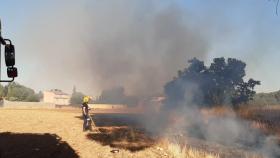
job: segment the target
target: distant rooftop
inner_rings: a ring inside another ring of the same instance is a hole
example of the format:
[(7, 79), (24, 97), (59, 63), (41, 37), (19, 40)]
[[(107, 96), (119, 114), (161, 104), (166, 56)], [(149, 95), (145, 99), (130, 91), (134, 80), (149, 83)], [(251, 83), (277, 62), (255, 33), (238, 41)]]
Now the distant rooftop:
[(68, 95), (68, 94), (62, 91), (63, 90), (55, 89), (51, 89), (50, 92), (52, 92), (56, 95)]

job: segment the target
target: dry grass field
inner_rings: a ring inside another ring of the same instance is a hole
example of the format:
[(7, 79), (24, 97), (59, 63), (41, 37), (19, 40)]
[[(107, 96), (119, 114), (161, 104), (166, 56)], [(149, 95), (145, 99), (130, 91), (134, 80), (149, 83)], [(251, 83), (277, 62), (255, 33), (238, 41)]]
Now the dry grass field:
[[(163, 157), (172, 158), (179, 158), (183, 157), (190, 158), (204, 158), (243, 157), (250, 158), (259, 156), (247, 153), (245, 151), (207, 142), (191, 138), (188, 139), (188, 143), (183, 145), (163, 138), (156, 138), (146, 133), (144, 129), (138, 128), (136, 123), (132, 120), (132, 122), (124, 122), (120, 119), (114, 122), (108, 116), (113, 116), (117, 119), (120, 114), (108, 114), (104, 111), (97, 112), (94, 119), (99, 128), (99, 132), (82, 132), (82, 122), (80, 109), (10, 109), (0, 108), (0, 158), (29, 157), (44, 157), (48, 158), (63, 157), (100, 158), (137, 157), (141, 158), (152, 157), (159, 158)], [(248, 110), (244, 110), (239, 114), (245, 117), (252, 118), (249, 114)], [(218, 110), (214, 110), (209, 113), (225, 113)], [(186, 139), (182, 137), (181, 139)]]
[(243, 108), (239, 109), (238, 113), (241, 117), (251, 121), (253, 122), (253, 126), (256, 128), (261, 129), (264, 133), (269, 134), (278, 135), (276, 136), (280, 137), (280, 106), (265, 106), (263, 107), (251, 107)]
[(187, 149), (182, 149), (178, 146), (170, 144), (169, 148), (165, 148), (161, 147), (161, 144), (146, 136), (144, 134), (141, 130), (136, 130), (123, 126), (109, 127), (105, 127), (100, 128), (101, 133), (91, 132), (82, 132), (82, 121), (80, 118), (80, 110), (64, 109), (55, 110), (45, 109), (0, 109), (0, 148), (1, 158), (42, 157), (47, 157), (51, 158), (60, 157), (103, 158), (114, 157), (112, 158), (125, 157), (138, 157), (142, 158), (151, 157), (177, 157), (184, 152), (184, 154), (189, 154), (189, 157), (211, 157), (211, 155), (191, 149), (186, 153)]

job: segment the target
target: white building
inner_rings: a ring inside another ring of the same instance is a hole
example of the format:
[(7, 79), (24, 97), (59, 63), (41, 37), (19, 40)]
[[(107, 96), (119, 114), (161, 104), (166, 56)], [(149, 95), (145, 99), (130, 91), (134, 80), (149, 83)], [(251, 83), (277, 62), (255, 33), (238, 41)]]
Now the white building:
[(69, 105), (70, 103), (70, 98), (71, 96), (69, 94), (65, 93), (61, 90), (57, 89), (53, 89), (49, 91), (44, 91), (43, 94), (43, 102), (48, 103), (52, 103), (58, 105)]

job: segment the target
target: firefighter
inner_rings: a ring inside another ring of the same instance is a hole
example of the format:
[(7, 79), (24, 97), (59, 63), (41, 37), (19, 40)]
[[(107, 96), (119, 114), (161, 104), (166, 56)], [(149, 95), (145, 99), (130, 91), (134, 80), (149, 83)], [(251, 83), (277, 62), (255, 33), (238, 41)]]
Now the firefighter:
[(82, 110), (83, 120), (84, 120), (83, 125), (83, 131), (91, 130), (90, 129), (90, 122), (89, 113), (89, 109), (88, 104), (90, 100), (90, 97), (86, 96), (83, 98)]

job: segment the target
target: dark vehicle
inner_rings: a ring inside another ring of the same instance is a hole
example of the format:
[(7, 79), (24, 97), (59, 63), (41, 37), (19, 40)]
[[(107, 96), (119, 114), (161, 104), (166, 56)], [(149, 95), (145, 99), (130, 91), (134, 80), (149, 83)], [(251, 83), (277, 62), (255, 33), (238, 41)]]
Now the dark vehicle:
[[(10, 82), (14, 81), (14, 78), (18, 76), (17, 68), (13, 66), (15, 66), (15, 48), (10, 39), (6, 39), (2, 37), (2, 32), (1, 19), (0, 21), (0, 82)], [(2, 80), (1, 75), (1, 68), (2, 70), (1, 63), (1, 59), (2, 55), (1, 52), (1, 48), (2, 44), (5, 48), (5, 62), (7, 69), (7, 74), (8, 78), (12, 78), (9, 80)]]

